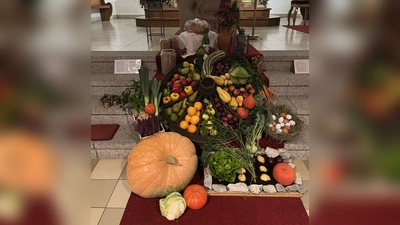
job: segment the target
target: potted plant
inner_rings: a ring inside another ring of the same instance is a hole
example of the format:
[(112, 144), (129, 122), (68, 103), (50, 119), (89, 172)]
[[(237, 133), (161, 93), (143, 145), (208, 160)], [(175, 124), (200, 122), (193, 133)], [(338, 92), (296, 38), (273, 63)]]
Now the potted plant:
[(144, 8), (146, 6), (147, 6), (148, 3), (160, 2), (165, 6), (171, 7), (172, 6), (171, 1), (172, 0), (140, 0), (140, 2), (139, 2), (141, 7)]
[(214, 15), (218, 21), (219, 29), (219, 34), (217, 38), (218, 44), (219, 49), (224, 51), (227, 55), (229, 53), (232, 43), (232, 32), (229, 31), (234, 25), (238, 31), (240, 28), (240, 11), (238, 1), (236, 0), (232, 3), (231, 0), (221, 0), (220, 4), (214, 13)]
[(268, 0), (259, 0), (259, 2), (260, 4), (265, 6), (266, 8), (268, 4)]

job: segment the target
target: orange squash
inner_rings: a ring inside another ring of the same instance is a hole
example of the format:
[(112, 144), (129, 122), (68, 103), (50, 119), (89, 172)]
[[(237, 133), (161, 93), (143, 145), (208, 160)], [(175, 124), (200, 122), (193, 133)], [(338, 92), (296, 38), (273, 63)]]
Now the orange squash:
[(276, 181), (283, 185), (288, 185), (292, 184), (295, 180), (296, 176), (296, 174), (293, 168), (289, 165), (285, 163), (279, 163), (275, 165), (273, 169), (273, 175)]
[(128, 157), (127, 172), (127, 180), (132, 192), (144, 198), (164, 197), (175, 191), (179, 192), (188, 186), (196, 171), (198, 160), (195, 147), (191, 140), (175, 132), (161, 132), (142, 140), (133, 148)]
[(196, 184), (192, 184), (187, 187), (184, 192), (183, 195), (186, 201), (186, 205), (191, 209), (196, 210), (201, 209), (207, 202), (207, 193), (204, 187), (200, 185)]

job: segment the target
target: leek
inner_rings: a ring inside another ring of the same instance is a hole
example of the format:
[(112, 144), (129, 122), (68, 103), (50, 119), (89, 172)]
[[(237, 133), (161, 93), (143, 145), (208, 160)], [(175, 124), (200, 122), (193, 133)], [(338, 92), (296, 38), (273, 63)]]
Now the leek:
[(153, 79), (152, 81), (151, 79), (151, 88), (152, 100), (151, 98), (153, 105), (154, 103), (155, 109), (156, 107), (155, 115), (158, 116), (159, 106), (159, 105), (161, 98), (162, 93), (159, 93), (159, 90), (161, 85), (161, 81)]
[(148, 69), (146, 66), (142, 65), (141, 66), (139, 70), (140, 84), (140, 85), (142, 89), (142, 92), (144, 100), (144, 104), (145, 106), (150, 103), (150, 99), (149, 92), (150, 92), (149, 85), (149, 80)]

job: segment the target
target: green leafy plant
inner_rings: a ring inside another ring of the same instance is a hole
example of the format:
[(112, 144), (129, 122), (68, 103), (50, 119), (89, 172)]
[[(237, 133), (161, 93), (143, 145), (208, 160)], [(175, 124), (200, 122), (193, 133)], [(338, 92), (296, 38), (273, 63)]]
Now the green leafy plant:
[(121, 93), (120, 98), (120, 106), (125, 112), (127, 109), (131, 109), (131, 108), (135, 110), (139, 113), (144, 112), (145, 103), (143, 98), (142, 89), (139, 81), (132, 80), (132, 84), (131, 87), (127, 88)]
[(259, 4), (264, 5), (266, 7), (268, 3), (268, 0), (259, 0)]
[[(216, 136), (208, 136), (206, 143), (201, 146), (202, 151), (201, 160), (204, 167), (208, 165), (210, 166), (210, 172), (212, 167), (209, 160), (214, 154), (218, 153), (217, 159), (223, 158), (219, 154), (225, 155), (225, 158), (229, 158), (234, 161), (234, 160), (238, 160), (240, 166), (237, 170), (236, 164), (227, 160), (218, 160), (220, 164), (224, 166), (227, 165), (232, 166), (231, 164), (235, 165), (236, 173), (239, 172), (239, 168), (245, 168), (251, 175), (254, 180), (256, 177), (254, 165), (254, 160), (250, 152), (246, 149), (245, 144), (243, 140), (243, 133), (241, 127), (242, 120), (240, 121), (239, 128), (234, 130), (229, 126), (224, 128), (220, 120), (216, 118), (212, 120), (214, 127), (217, 131), (218, 135)], [(227, 139), (227, 135), (234, 135), (234, 141), (238, 142), (239, 147), (233, 147)], [(223, 169), (221, 173), (226, 173), (221, 175), (222, 177), (229, 178), (229, 171), (233, 172), (232, 168), (227, 167)], [(223, 152), (225, 153), (220, 153), (217, 152)], [(213, 159), (211, 162), (215, 161)], [(214, 167), (214, 172), (216, 171)]]
[(160, 2), (161, 1), (161, 2), (164, 6), (171, 7), (172, 5), (170, 0), (144, 0), (140, 0), (140, 3), (139, 1), (141, 8), (145, 8), (143, 7), (147, 6), (148, 3), (156, 2)]
[(210, 158), (208, 163), (210, 170), (212, 176), (216, 178), (220, 181), (223, 181), (234, 182), (237, 174), (237, 172), (241, 167), (240, 159), (237, 156), (230, 148), (228, 148), (223, 151), (219, 151), (212, 154)]

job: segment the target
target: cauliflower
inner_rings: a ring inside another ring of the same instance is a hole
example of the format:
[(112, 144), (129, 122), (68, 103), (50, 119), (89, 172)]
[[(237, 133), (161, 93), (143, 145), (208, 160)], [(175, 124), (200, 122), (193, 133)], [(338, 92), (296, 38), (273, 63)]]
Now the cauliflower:
[(174, 220), (180, 217), (184, 212), (186, 208), (186, 202), (185, 200), (179, 192), (173, 192), (164, 198), (159, 200), (160, 209), (162, 216), (166, 217), (169, 220)]

